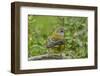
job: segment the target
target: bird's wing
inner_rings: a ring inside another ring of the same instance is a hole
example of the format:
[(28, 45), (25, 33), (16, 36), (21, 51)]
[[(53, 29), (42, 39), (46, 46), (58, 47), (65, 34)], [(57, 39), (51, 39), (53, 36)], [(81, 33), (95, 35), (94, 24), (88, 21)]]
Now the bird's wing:
[(50, 38), (48, 38), (47, 41), (47, 46), (46, 44), (47, 48), (49, 48), (54, 47), (55, 43), (55, 41)]
[(57, 45), (63, 45), (64, 44), (64, 40), (58, 40), (56, 41), (50, 38), (48, 38), (47, 42), (47, 46), (46, 44), (47, 48), (52, 48), (56, 46)]

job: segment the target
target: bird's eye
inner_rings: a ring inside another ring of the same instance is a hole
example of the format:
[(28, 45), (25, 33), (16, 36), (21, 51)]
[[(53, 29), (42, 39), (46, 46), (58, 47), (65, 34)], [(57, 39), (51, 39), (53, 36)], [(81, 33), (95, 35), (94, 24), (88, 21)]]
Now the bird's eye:
[(60, 32), (64, 32), (62, 29)]

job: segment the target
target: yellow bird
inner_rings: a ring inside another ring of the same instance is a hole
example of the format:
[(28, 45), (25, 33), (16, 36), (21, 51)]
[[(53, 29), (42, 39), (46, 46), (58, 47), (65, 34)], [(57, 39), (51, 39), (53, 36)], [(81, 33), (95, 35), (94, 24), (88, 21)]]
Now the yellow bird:
[(49, 36), (47, 42), (46, 46), (48, 49), (48, 51), (49, 55), (53, 54), (57, 54), (62, 55), (63, 51), (64, 51), (65, 45), (64, 32), (64, 27), (60, 27), (58, 28), (53, 32), (51, 36)]

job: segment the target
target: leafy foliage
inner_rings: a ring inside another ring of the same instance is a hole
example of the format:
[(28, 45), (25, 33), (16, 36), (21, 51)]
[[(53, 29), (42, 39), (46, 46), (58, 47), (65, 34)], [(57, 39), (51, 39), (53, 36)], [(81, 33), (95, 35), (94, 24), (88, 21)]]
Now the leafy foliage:
[(33, 15), (29, 15), (28, 18), (28, 56), (30, 57), (40, 55), (47, 53), (48, 48), (47, 50), (46, 45), (46, 41), (49, 35), (51, 35), (54, 30), (58, 27), (60, 26), (64, 26), (65, 30), (65, 48), (64, 53), (65, 51), (66, 56), (70, 56), (72, 58), (84, 58), (88, 57), (87, 42), (88, 42), (87, 39), (87, 34), (88, 28), (87, 17), (80, 17), (64, 16), (65, 17), (59, 16), (43, 16)]

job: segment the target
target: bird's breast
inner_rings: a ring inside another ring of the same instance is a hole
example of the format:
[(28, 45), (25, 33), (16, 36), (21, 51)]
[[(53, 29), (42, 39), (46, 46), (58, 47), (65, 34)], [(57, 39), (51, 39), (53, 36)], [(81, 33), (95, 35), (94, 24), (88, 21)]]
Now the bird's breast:
[(53, 34), (52, 37), (52, 39), (59, 40), (60, 40), (64, 39), (64, 36), (60, 34)]

